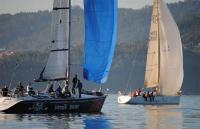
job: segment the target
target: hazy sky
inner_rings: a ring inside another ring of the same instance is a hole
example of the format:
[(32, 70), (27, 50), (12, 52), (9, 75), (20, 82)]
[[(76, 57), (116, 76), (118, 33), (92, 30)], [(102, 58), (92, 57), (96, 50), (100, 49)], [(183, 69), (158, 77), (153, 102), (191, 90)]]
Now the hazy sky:
[[(41, 10), (52, 10), (53, 0), (0, 0), (0, 14), (5, 13), (9, 13), (14, 14), (20, 12), (29, 12)], [(137, 9), (143, 7), (148, 4), (148, 5), (152, 3), (153, 0), (118, 0), (119, 2), (119, 7), (122, 8), (130, 8)], [(72, 4), (74, 5), (78, 5), (82, 6), (83, 2), (83, 0), (72, 0)], [(163, 1), (170, 2), (185, 1), (183, 0), (165, 0)]]

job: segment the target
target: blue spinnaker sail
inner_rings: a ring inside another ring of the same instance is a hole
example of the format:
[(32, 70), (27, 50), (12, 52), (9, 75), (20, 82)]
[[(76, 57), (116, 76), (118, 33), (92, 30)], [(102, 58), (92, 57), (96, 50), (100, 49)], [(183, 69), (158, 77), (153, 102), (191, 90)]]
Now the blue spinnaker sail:
[(98, 83), (105, 83), (108, 77), (109, 72), (111, 65), (115, 47), (116, 43), (117, 31), (117, 26), (118, 4), (118, 0), (84, 0), (84, 4), (85, 26), (85, 35), (84, 56), (84, 69), (83, 73), (85, 79)]

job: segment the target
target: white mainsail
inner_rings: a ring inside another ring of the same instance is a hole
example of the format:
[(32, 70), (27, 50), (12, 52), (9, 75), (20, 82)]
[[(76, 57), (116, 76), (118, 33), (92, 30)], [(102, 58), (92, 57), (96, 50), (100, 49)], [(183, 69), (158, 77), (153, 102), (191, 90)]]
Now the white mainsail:
[(54, 0), (53, 10), (52, 25), (52, 36), (51, 51), (45, 68), (43, 72), (42, 78), (46, 80), (56, 80), (63, 79), (67, 78), (69, 61), (68, 62), (69, 48), (69, 31), (70, 27), (69, 23), (70, 11), (70, 0)]
[(180, 36), (180, 33), (176, 24), (167, 6), (163, 1), (164, 0), (160, 0), (160, 58), (160, 80), (159, 84), (160, 88), (160, 94), (163, 95), (174, 95), (180, 90), (183, 80), (183, 61), (182, 48), (182, 44)]
[(182, 45), (180, 35), (180, 33), (176, 24), (167, 6), (163, 1), (164, 0), (154, 0), (152, 19), (151, 23), (150, 38), (148, 51), (146, 68), (145, 79), (145, 86), (148, 87), (153, 87), (158, 86), (160, 95), (169, 95), (167, 96), (175, 95), (180, 89), (182, 84), (183, 78), (183, 64)]
[(151, 20), (151, 25), (149, 37), (149, 41), (147, 57), (146, 68), (145, 77), (145, 81), (144, 83), (145, 87), (153, 87), (158, 86), (159, 80), (158, 74), (159, 70), (158, 50), (158, 41), (159, 43), (158, 35), (159, 31), (158, 24), (158, 0), (155, 0), (153, 4), (153, 10)]

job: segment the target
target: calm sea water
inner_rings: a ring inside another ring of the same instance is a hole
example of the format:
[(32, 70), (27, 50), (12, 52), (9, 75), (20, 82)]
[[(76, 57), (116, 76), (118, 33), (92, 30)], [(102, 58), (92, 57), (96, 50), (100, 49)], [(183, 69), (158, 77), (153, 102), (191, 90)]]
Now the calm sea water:
[(0, 129), (200, 129), (200, 96), (182, 96), (180, 105), (162, 106), (149, 106), (133, 105), (129, 105), (117, 104), (117, 95), (109, 95), (100, 114), (24, 114), (20, 115), (12, 114), (6, 114), (0, 113)]

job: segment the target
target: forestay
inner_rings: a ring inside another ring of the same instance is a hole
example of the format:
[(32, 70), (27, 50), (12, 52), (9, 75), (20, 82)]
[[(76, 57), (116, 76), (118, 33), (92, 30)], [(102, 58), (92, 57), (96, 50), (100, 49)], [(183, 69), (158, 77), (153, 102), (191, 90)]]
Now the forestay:
[(84, 4), (85, 24), (85, 33), (84, 64), (84, 78), (88, 80), (93, 81), (97, 83), (103, 83), (107, 80), (112, 61), (112, 59), (114, 52), (116, 42), (117, 26), (117, 17), (118, 11), (117, 0), (84, 0)]

